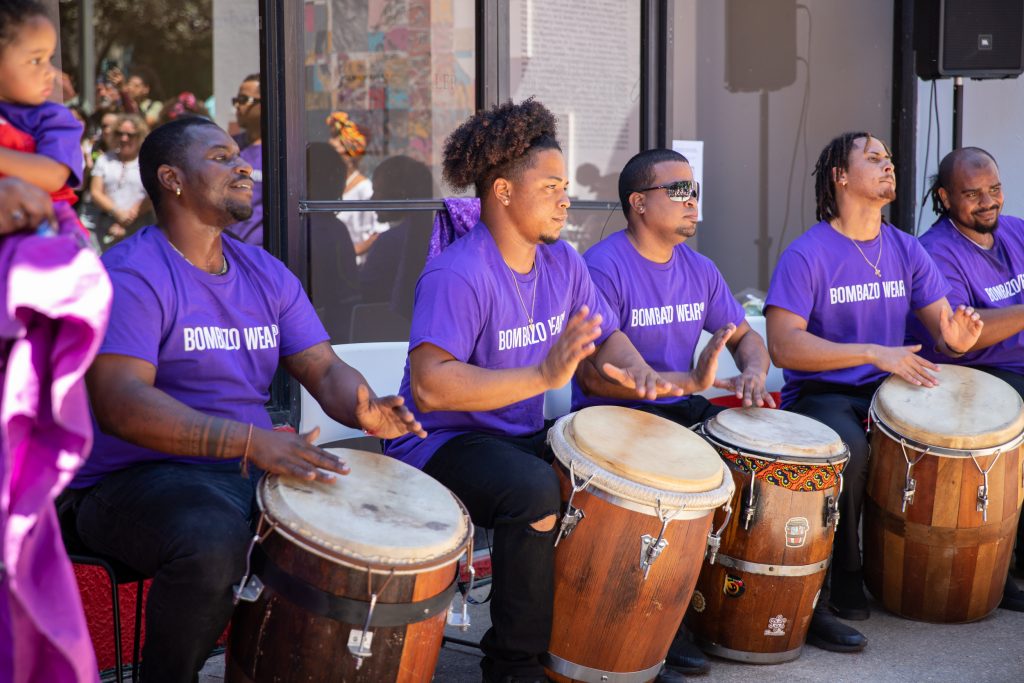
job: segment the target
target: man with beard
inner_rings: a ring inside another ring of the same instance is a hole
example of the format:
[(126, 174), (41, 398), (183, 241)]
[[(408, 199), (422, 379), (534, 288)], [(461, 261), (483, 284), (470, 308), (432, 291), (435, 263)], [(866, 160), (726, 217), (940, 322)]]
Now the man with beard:
[(424, 433), (398, 397), (375, 398), (359, 373), (338, 359), (297, 278), (263, 249), (222, 237), (223, 228), (250, 215), (252, 195), (251, 169), (228, 134), (206, 119), (186, 117), (164, 125), (147, 137), (140, 152), (140, 172), (158, 220), (104, 254), (114, 293), (109, 329), (86, 379), (98, 428), (92, 457), (58, 501), (63, 529), (73, 529), (90, 550), (116, 559), (153, 579), (147, 602), (142, 680), (185, 683), (194, 679), (229, 620), (233, 607), (231, 587), (243, 577), (252, 530), (255, 486), (260, 470), (325, 483), (349, 472), (342, 460), (314, 446), (318, 429), (304, 435), (274, 431), (266, 406), (269, 385), (280, 362), (319, 402), (334, 420), (386, 437)]
[[(974, 367), (1006, 381), (1024, 397), (1024, 225), (1023, 219), (1000, 214), (1004, 200), (998, 166), (992, 156), (980, 148), (968, 147), (953, 151), (942, 160), (930, 190), (934, 210), (940, 217), (919, 240), (952, 287), (947, 297), (952, 305), (960, 304), (975, 307), (985, 324), (978, 342), (963, 357), (945, 361)], [(1001, 607), (1024, 612), (1024, 593), (1008, 576)], [(909, 327), (913, 336), (921, 342), (927, 356), (936, 361), (941, 357), (933, 351), (934, 342), (924, 327), (912, 320)], [(1024, 569), (1024, 526), (1018, 526), (1016, 567)]]
[(774, 273), (766, 301), (768, 349), (775, 364), (784, 369), (783, 408), (818, 419), (836, 431), (849, 446), (850, 456), (844, 471), (844, 486), (830, 572), (811, 621), (807, 642), (833, 651), (859, 651), (867, 644), (863, 635), (832, 617), (829, 609), (844, 619), (861, 620), (869, 618), (868, 602), (864, 592), (858, 526), (863, 505), (867, 476), (868, 443), (864, 426), (873, 393), (890, 372), (913, 384), (929, 388), (938, 384), (937, 366), (919, 355), (921, 345), (904, 345), (907, 315), (913, 312), (936, 340), (939, 351), (953, 358), (974, 346), (983, 327), (977, 313), (961, 304), (954, 313), (946, 298), (948, 284), (916, 239), (882, 220), (882, 208), (895, 198), (894, 166), (887, 145), (864, 131), (837, 136), (822, 151), (814, 168), (818, 222), (787, 247)]

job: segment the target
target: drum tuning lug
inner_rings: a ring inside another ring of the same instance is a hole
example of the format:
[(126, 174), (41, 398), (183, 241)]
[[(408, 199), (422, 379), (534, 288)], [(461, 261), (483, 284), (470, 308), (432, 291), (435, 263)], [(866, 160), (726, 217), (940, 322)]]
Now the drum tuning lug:
[(262, 593), (264, 586), (258, 576), (251, 575), (241, 583), (233, 586), (234, 602), (237, 605), (239, 601), (250, 602), (255, 602)]
[(707, 544), (707, 558), (710, 565), (714, 564), (717, 558), (717, 555), (720, 549), (721, 542), (721, 538), (714, 533), (709, 533)]
[(658, 558), (663, 550), (667, 547), (668, 541), (662, 537), (656, 539), (648, 534), (644, 534), (641, 538), (640, 568), (644, 573), (644, 580), (647, 579), (650, 569), (653, 564)]
[(827, 496), (826, 501), (825, 527), (832, 526), (834, 531), (837, 530), (840, 517), (840, 512), (838, 506), (838, 498), (834, 496)]
[(577, 524), (586, 516), (582, 509), (574, 508), (570, 504), (567, 508), (560, 521), (559, 531), (554, 542), (556, 548), (561, 540), (568, 537), (574, 530)]
[(756, 499), (752, 498), (744, 505), (743, 516), (743, 524), (744, 530), (749, 530), (752, 521), (756, 512)]
[(977, 511), (982, 512), (983, 514), (983, 521), (987, 521), (987, 511), (989, 504), (988, 487), (984, 484), (978, 487), (977, 502)]
[(908, 477), (906, 481), (905, 487), (903, 490), (902, 507), (901, 511), (905, 513), (907, 505), (912, 505), (916, 491), (916, 480)]
[(468, 612), (468, 604), (463, 600), (462, 610), (456, 610), (454, 603), (450, 606), (447, 617), (447, 625), (458, 627), (463, 632), (468, 631), (471, 624)]
[(373, 634), (370, 627), (378, 598), (377, 593), (372, 593), (370, 599), (367, 615), (363, 630), (352, 629), (349, 636), (348, 645), (349, 652), (355, 657), (357, 670), (361, 667), (364, 658), (370, 657), (373, 654), (371, 649)]

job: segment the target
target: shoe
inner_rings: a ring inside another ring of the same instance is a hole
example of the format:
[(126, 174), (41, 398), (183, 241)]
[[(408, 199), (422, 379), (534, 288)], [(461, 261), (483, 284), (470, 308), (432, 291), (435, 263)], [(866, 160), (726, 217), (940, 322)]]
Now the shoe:
[(680, 631), (671, 645), (665, 661), (665, 669), (671, 669), (681, 674), (690, 675), (698, 675), (707, 673), (710, 669), (709, 661), (703, 652)]
[(481, 660), (482, 678), (483, 683), (545, 683), (549, 680), (543, 667), (537, 664), (535, 659), (532, 663), (527, 662), (511, 664), (504, 662), (498, 662), (486, 656)]
[(842, 623), (827, 610), (819, 606), (813, 613), (807, 637), (807, 643), (826, 650), (836, 652), (858, 652), (864, 649), (867, 643), (866, 637), (855, 629)]
[(655, 683), (681, 683), (687, 679), (680, 671), (673, 669), (667, 665), (664, 666), (655, 679)]
[(1006, 582), (1004, 589), (1003, 597), (999, 605), (1000, 608), (1018, 612), (1024, 612), (1024, 592), (1019, 588), (1014, 580), (1008, 576)]
[(838, 616), (844, 619), (858, 621), (866, 620), (871, 616), (867, 597), (864, 591), (863, 576), (862, 571), (845, 571), (833, 569), (831, 579), (828, 603), (829, 608)]

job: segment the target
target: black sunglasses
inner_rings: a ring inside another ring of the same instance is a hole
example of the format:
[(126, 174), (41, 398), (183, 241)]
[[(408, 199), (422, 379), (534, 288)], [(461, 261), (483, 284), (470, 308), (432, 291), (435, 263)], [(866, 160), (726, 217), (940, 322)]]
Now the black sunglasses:
[(634, 190), (634, 192), (645, 192), (660, 189), (666, 190), (670, 200), (678, 202), (684, 202), (690, 199), (699, 200), (700, 194), (700, 186), (698, 182), (693, 180), (683, 180), (657, 186)]
[(116, 131), (115, 137), (122, 138), (126, 137), (132, 139), (139, 137), (139, 133), (135, 132), (123, 131)]
[(247, 96), (236, 96), (231, 99), (232, 104), (236, 107), (247, 106), (253, 104), (259, 104), (261, 101), (261, 99), (257, 97)]

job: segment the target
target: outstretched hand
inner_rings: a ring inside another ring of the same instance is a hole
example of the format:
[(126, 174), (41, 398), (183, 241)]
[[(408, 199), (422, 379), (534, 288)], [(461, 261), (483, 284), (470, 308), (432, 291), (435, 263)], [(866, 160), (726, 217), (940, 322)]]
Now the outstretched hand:
[(410, 432), (424, 439), (428, 435), (405, 404), (403, 397), (392, 395), (372, 398), (368, 386), (361, 383), (357, 388), (356, 418), (359, 425), (367, 434), (385, 439), (393, 439)]
[(666, 396), (682, 396), (685, 392), (683, 388), (665, 379), (649, 366), (645, 365), (621, 368), (605, 362), (600, 370), (610, 380), (630, 389), (636, 390), (638, 398), (652, 400)]
[(350, 472), (344, 460), (314, 445), (320, 431), (318, 427), (305, 434), (259, 429), (253, 429), (249, 460), (256, 466), (267, 472), (329, 483), (335, 481), (334, 473), (346, 475)]
[(545, 385), (548, 389), (557, 389), (568, 383), (573, 376), (580, 362), (595, 351), (595, 342), (601, 333), (602, 316), (598, 313), (588, 318), (589, 310), (588, 306), (582, 306), (579, 311), (570, 318), (565, 328), (548, 352), (538, 369)]
[(946, 308), (939, 315), (940, 332), (947, 348), (955, 354), (963, 354), (970, 350), (975, 344), (980, 336), (984, 324), (979, 315), (971, 306), (958, 305), (955, 311)]

